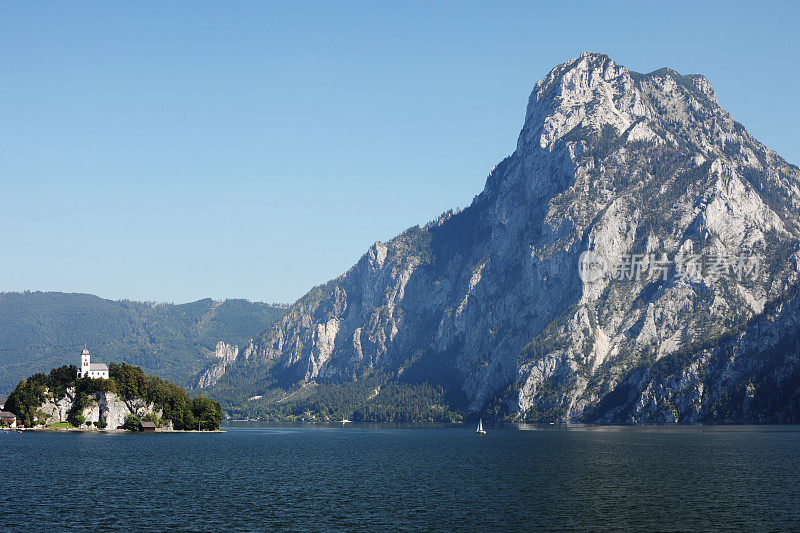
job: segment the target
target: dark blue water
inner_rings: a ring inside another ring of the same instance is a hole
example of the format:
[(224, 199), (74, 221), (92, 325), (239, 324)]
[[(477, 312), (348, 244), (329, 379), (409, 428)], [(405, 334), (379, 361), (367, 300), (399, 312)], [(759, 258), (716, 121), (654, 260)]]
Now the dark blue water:
[(223, 434), (172, 434), (0, 433), (1, 460), (0, 528), (7, 530), (117, 529), (122, 530), (252, 531), (265, 529), (371, 531), (376, 529), (435, 530), (498, 530), (600, 528), (651, 530), (786, 529), (800, 527), (800, 427), (753, 427), (583, 428), (535, 427), (530, 430), (489, 428), (488, 436), (476, 436), (473, 428), (311, 427), (229, 427)]

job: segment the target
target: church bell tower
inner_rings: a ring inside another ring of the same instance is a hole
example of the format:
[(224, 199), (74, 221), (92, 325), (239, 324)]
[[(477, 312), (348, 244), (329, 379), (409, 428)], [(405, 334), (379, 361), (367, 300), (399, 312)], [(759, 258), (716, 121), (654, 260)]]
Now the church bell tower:
[(85, 377), (89, 375), (90, 365), (90, 353), (88, 349), (85, 344), (85, 346), (81, 353), (81, 366), (79, 372), (79, 377)]

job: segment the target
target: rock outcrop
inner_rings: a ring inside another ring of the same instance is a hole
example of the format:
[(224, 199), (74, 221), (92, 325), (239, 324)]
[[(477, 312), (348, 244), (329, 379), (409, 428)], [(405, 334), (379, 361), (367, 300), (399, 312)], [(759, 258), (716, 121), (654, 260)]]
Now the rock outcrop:
[[(86, 421), (85, 426), (90, 423), (94, 426), (110, 429), (116, 429), (124, 424), (127, 417), (133, 415), (140, 417), (151, 414), (162, 420), (163, 411), (138, 399), (128, 401), (112, 392), (96, 392), (89, 395), (89, 402), (80, 413)], [(67, 422), (67, 418), (74, 405), (76, 397), (74, 388), (68, 388), (62, 398), (56, 399), (46, 392), (47, 399), (40, 408), (43, 418), (38, 421), (44, 424)], [(162, 421), (161, 426), (167, 429), (172, 429), (172, 421)]]
[(663, 69), (647, 74), (634, 73), (602, 54), (586, 53), (553, 69), (532, 91), (515, 152), (491, 170), (484, 189), (464, 211), (448, 212), (422, 228), (413, 227), (387, 243), (375, 243), (354, 267), (340, 277), (312, 290), (291, 307), (287, 315), (248, 346), (246, 364), (225, 352), (220, 365), (200, 383), (234, 383), (235, 369), (269, 385), (348, 379), (376, 369), (415, 378), (458, 389), (466, 399), (461, 409), (523, 420), (628, 422), (796, 420), (800, 412), (776, 405), (777, 398), (796, 398), (798, 355), (796, 342), (798, 314), (795, 294), (800, 260), (800, 171), (757, 141), (719, 105), (707, 79)]
[(214, 357), (220, 359), (205, 371), (204, 371), (198, 381), (198, 388), (204, 388), (215, 385), (225, 373), (227, 367), (236, 361), (239, 355), (239, 350), (238, 346), (232, 345), (219, 341), (216, 346)]

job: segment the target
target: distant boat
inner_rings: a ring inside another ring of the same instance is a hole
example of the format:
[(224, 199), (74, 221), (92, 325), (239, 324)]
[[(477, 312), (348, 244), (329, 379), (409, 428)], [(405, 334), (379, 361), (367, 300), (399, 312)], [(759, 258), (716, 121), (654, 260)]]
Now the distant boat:
[(479, 419), (479, 423), (477, 428), (476, 433), (483, 435), (487, 434), (486, 433), (486, 432), (483, 428), (482, 423), (482, 419)]

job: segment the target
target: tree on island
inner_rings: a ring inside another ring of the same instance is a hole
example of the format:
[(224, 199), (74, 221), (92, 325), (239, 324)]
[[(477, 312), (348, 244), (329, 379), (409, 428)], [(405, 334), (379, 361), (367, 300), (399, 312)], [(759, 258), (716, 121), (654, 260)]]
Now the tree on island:
[(220, 404), (214, 401), (210, 400), (204, 396), (198, 396), (193, 398), (191, 408), (193, 416), (198, 420), (198, 429), (207, 430), (214, 430), (218, 429), (222, 417), (222, 413)]
[(126, 418), (122, 428), (131, 431), (139, 431), (140, 428), (141, 418), (133, 414), (129, 414)]

